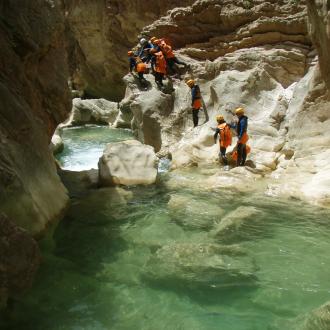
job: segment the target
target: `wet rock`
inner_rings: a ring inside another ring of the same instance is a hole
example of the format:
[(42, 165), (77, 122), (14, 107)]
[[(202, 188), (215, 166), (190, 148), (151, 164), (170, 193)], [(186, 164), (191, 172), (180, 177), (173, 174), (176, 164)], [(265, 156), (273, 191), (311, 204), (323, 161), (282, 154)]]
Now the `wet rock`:
[(73, 126), (87, 124), (91, 123), (98, 124), (112, 124), (115, 120), (119, 112), (117, 103), (108, 101), (104, 99), (93, 99), (83, 100), (76, 97), (73, 101), (73, 107), (71, 115), (69, 121), (64, 125), (69, 126)]
[(120, 184), (125, 185), (133, 185), (142, 184), (146, 185), (155, 183), (157, 175), (157, 168), (158, 160), (155, 154), (154, 149), (150, 146), (144, 145), (138, 141), (133, 140), (117, 143), (111, 143), (107, 145), (102, 156), (99, 161), (99, 170), (100, 184), (104, 186)]
[(222, 240), (223, 241), (230, 241), (234, 239), (243, 238), (247, 235), (249, 230), (253, 229), (253, 225), (259, 222), (262, 212), (256, 208), (251, 206), (239, 206), (238, 208), (225, 215), (221, 220), (214, 228), (210, 233), (211, 236)]
[(246, 255), (242, 255), (242, 251), (237, 251), (237, 247), (214, 245), (216, 244), (174, 244), (164, 246), (156, 251), (149, 259), (143, 271), (145, 279), (155, 283), (159, 283), (175, 287), (182, 286), (192, 289), (209, 288), (214, 290), (236, 285), (241, 284), (243, 280), (247, 286), (252, 284), (256, 279), (254, 274), (255, 270), (253, 259)]
[(31, 287), (34, 276), (38, 269), (41, 259), (39, 248), (37, 242), (24, 230), (18, 227), (3, 214), (0, 214), (0, 309), (5, 307), (8, 297), (17, 297)]
[(207, 201), (199, 200), (197, 196), (191, 195), (187, 195), (173, 194), (170, 198), (168, 205), (169, 210), (172, 217), (177, 223), (186, 228), (195, 229), (208, 229), (213, 227), (215, 222), (220, 220), (221, 216), (224, 214), (224, 210), (218, 205), (211, 204)]

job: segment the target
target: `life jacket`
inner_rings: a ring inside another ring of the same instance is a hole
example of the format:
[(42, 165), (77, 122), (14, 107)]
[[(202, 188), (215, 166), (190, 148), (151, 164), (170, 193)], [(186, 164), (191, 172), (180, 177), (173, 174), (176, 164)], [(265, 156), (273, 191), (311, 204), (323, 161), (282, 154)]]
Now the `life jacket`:
[(145, 73), (147, 68), (146, 64), (142, 62), (138, 63), (137, 63), (136, 67), (136, 71), (139, 73)]
[(164, 56), (162, 52), (161, 51), (154, 54), (156, 58), (155, 69), (156, 72), (166, 74), (166, 61)]
[(171, 46), (167, 44), (164, 42), (163, 41), (160, 45), (161, 49), (164, 54), (164, 55), (166, 58), (167, 59), (174, 58), (175, 56)]
[(230, 127), (227, 123), (221, 123), (223, 124), (219, 124), (218, 127), (220, 131), (220, 141), (219, 139), (220, 147), (226, 148), (232, 144), (232, 136), (231, 132)]
[[(246, 131), (247, 130), (247, 126), (246, 129), (242, 136), (241, 140), (240, 141), (241, 144), (246, 144), (249, 139), (249, 137)], [(237, 134), (239, 135), (241, 128), (241, 120), (244, 118), (246, 118), (247, 125), (248, 127), (248, 118), (246, 116), (242, 116), (241, 118), (240, 116), (237, 126)]]

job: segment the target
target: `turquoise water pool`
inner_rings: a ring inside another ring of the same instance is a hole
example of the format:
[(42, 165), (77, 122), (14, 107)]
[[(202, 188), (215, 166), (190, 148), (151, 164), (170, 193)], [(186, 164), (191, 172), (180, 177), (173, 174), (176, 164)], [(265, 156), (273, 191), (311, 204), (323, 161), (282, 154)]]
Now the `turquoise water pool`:
[[(157, 185), (148, 187), (108, 188), (91, 190), (81, 198), (73, 199), (71, 207), (65, 218), (54, 231), (53, 237), (47, 237), (41, 244), (44, 260), (32, 290), (23, 298), (13, 304), (6, 317), (2, 319), (1, 328), (33, 330), (92, 329), (197, 330), (277, 330), (304, 329), (302, 323), (305, 314), (330, 300), (330, 234), (329, 211), (312, 207), (298, 201), (274, 199), (257, 192), (245, 194), (224, 190), (205, 191), (166, 183), (174, 174), (163, 174)], [(174, 173), (188, 180), (207, 178), (207, 174), (194, 169)]]

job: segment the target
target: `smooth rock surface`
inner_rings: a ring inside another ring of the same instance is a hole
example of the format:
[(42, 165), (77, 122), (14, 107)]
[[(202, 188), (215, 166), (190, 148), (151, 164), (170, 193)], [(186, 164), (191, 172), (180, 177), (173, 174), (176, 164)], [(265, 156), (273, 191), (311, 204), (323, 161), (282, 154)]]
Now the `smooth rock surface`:
[(112, 124), (115, 120), (119, 112), (117, 103), (108, 101), (104, 99), (93, 99), (83, 100), (76, 97), (73, 101), (73, 105), (72, 112), (68, 121), (64, 126), (74, 126), (86, 124)]
[(107, 145), (102, 156), (99, 161), (99, 176), (101, 185), (115, 185), (119, 184), (126, 185), (133, 185), (142, 184), (146, 185), (155, 183), (157, 176), (157, 166), (158, 160), (152, 147), (145, 145), (138, 141), (132, 140), (116, 143), (111, 143)]

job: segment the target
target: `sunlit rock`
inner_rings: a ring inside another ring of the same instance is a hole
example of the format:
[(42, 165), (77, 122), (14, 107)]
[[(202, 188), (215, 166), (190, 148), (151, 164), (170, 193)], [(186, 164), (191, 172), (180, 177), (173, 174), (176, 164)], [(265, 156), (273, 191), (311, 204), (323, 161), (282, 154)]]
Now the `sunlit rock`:
[(53, 136), (52, 137), (51, 142), (49, 146), (49, 147), (51, 151), (54, 155), (62, 152), (64, 148), (64, 144), (62, 139), (60, 130), (56, 130)]
[(83, 100), (76, 97), (73, 101), (73, 106), (71, 115), (68, 122), (64, 126), (73, 126), (93, 123), (96, 124), (112, 124), (115, 120), (119, 112), (117, 103), (108, 101), (104, 99), (93, 99)]
[(126, 185), (131, 185), (144, 184), (146, 185), (155, 183), (157, 175), (157, 168), (158, 160), (155, 154), (154, 149), (150, 146), (144, 145), (138, 141), (133, 140), (117, 143), (111, 143), (107, 145), (102, 156), (99, 161), (99, 176), (101, 185), (115, 185), (119, 184)]

